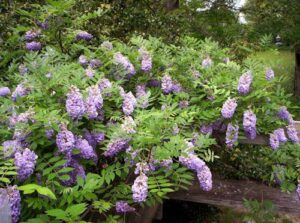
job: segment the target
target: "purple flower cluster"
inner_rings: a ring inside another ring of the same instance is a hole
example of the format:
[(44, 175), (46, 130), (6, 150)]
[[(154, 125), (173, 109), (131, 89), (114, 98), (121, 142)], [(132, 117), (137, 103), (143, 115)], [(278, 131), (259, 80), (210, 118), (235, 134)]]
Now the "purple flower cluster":
[(145, 201), (148, 195), (148, 178), (145, 174), (141, 173), (135, 180), (132, 186), (133, 200), (136, 202), (140, 203)]
[(53, 138), (54, 134), (54, 130), (52, 129), (47, 129), (46, 131), (45, 129), (45, 134), (46, 138), (50, 140), (51, 139)]
[(287, 134), (290, 140), (294, 143), (299, 143), (299, 138), (297, 132), (297, 131), (293, 125), (289, 125), (287, 128)]
[(95, 69), (101, 66), (102, 64), (102, 62), (100, 60), (96, 59), (91, 59), (89, 65), (91, 68)]
[(90, 41), (93, 37), (93, 35), (85, 31), (79, 31), (76, 36), (76, 40), (83, 40)]
[(172, 76), (166, 75), (164, 75), (161, 81), (161, 87), (164, 93), (166, 94), (173, 93), (177, 93), (182, 91), (182, 86), (181, 88), (180, 84), (176, 83), (175, 84), (171, 77)]
[(200, 171), (197, 171), (197, 177), (200, 184), (200, 186), (202, 189), (202, 190), (206, 191), (210, 191), (212, 188), (212, 175), (210, 170), (208, 166), (206, 165), (204, 165)]
[(207, 68), (211, 67), (213, 64), (213, 62), (209, 56), (207, 57), (206, 58), (202, 60), (202, 67), (206, 69)]
[(208, 135), (206, 134), (211, 135), (213, 131), (212, 125), (202, 125), (200, 128), (200, 132), (203, 134)]
[(88, 58), (84, 55), (80, 55), (78, 59), (78, 61), (80, 65), (85, 67), (86, 66), (87, 66), (89, 62)]
[(85, 71), (85, 75), (90, 78), (94, 77), (94, 76), (96, 72), (95, 70), (90, 67), (88, 67)]
[(283, 128), (279, 128), (275, 130), (273, 134), (276, 135), (279, 141), (280, 142), (284, 143), (287, 142), (288, 139), (287, 139)]
[(104, 78), (100, 80), (99, 85), (100, 90), (102, 91), (106, 89), (111, 89), (112, 88), (112, 84), (108, 79)]
[(253, 78), (252, 75), (251, 71), (248, 71), (245, 73), (240, 77), (237, 89), (239, 93), (239, 94), (244, 95), (248, 94), (250, 92), (250, 88), (252, 81)]
[(0, 90), (0, 97), (3, 97), (11, 94), (11, 92), (9, 88), (7, 87), (1, 87)]
[(232, 148), (236, 143), (238, 138), (239, 128), (239, 126), (237, 125), (232, 125), (230, 122), (227, 127), (226, 136), (225, 142), (228, 148)]
[(142, 71), (147, 72), (149, 72), (152, 68), (152, 60), (151, 56), (149, 52), (142, 48), (140, 48), (139, 51), (140, 55), (142, 59), (141, 63), (141, 67)]
[(12, 97), (13, 101), (16, 101), (17, 97), (22, 97), (27, 95), (30, 91), (31, 90), (25, 87), (21, 84), (17, 85), (17, 86), (15, 90), (12, 94)]
[(96, 153), (94, 149), (89, 143), (86, 139), (82, 139), (81, 137), (77, 137), (75, 144), (75, 148), (76, 148), (80, 150), (80, 157), (82, 157), (84, 159), (89, 159), (97, 161), (98, 158)]
[(232, 118), (233, 114), (234, 115), (237, 105), (237, 103), (235, 99), (232, 99), (230, 98), (226, 100), (222, 107), (221, 113), (224, 118)]
[(139, 103), (138, 103), (141, 108), (146, 108), (150, 105), (149, 104), (148, 96), (145, 89), (147, 87), (144, 85), (137, 85), (136, 90), (136, 96), (138, 100)]
[(25, 34), (25, 40), (27, 41), (31, 41), (39, 36), (39, 32), (38, 32), (31, 30), (29, 32), (28, 30)]
[(65, 165), (66, 167), (70, 167), (74, 169), (70, 172), (68, 174), (70, 178), (71, 179), (61, 181), (62, 185), (67, 186), (73, 186), (77, 181), (77, 177), (81, 177), (81, 178), (85, 179), (86, 176), (84, 168), (77, 160), (73, 159), (69, 159)]
[(152, 79), (147, 82), (147, 86), (152, 87), (157, 87), (161, 86), (161, 82), (160, 81), (155, 79)]
[(300, 199), (300, 183), (298, 183), (296, 191), (298, 196), (299, 201)]
[(136, 133), (135, 127), (136, 129), (136, 124), (131, 116), (126, 116), (122, 125), (121, 124), (121, 128), (125, 133), (129, 134), (133, 134)]
[(131, 212), (135, 211), (135, 208), (130, 206), (126, 201), (117, 201), (116, 204), (116, 212), (119, 213), (124, 213)]
[(270, 134), (269, 142), (271, 147), (273, 150), (277, 150), (279, 148), (280, 144), (279, 140), (277, 135), (273, 134)]
[(285, 106), (283, 106), (279, 108), (278, 114), (279, 118), (281, 118), (283, 120), (288, 121), (289, 124), (293, 124), (293, 122), (294, 122), (292, 117), (291, 115)]
[[(19, 220), (21, 212), (21, 198), (19, 190), (18, 191), (17, 186), (8, 186), (6, 189), (0, 188), (0, 195), (2, 195), (6, 194), (6, 195), (8, 198), (10, 208), (10, 212), (11, 218), (12, 223), (16, 223), (20, 221)], [(0, 202), (1, 205), (1, 201)], [(0, 198), (1, 199), (1, 196)], [(1, 209), (1, 206), (0, 207)]]
[(189, 105), (189, 101), (185, 100), (181, 101), (180, 100), (178, 107), (179, 105), (179, 108), (183, 109), (188, 107)]
[(68, 94), (67, 95), (66, 105), (66, 109), (68, 113), (72, 118), (72, 119), (77, 120), (81, 119), (85, 112), (86, 111), (82, 95), (77, 87), (73, 86), (72, 86)]
[(32, 118), (35, 114), (35, 112), (30, 110), (27, 111), (22, 113), (21, 113), (17, 116), (16, 121), (18, 123), (28, 123), (29, 120), (32, 120), (33, 122)]
[(21, 76), (23, 76), (28, 73), (28, 69), (24, 64), (20, 64), (22, 65), (19, 65), (18, 69)]
[(4, 141), (2, 145), (3, 147), (4, 158), (5, 157), (10, 157), (14, 156), (14, 155), (16, 152), (21, 150), (22, 148), (22, 144), (19, 140), (13, 139), (15, 140), (10, 140)]
[(138, 162), (137, 164), (136, 162), (136, 167), (134, 171), (135, 174), (137, 175), (141, 173), (146, 174), (150, 171), (150, 165), (149, 167), (148, 163), (144, 162)]
[(47, 20), (46, 20), (42, 22), (40, 21), (38, 21), (37, 24), (41, 29), (46, 30), (49, 28), (49, 24)]
[(128, 75), (130, 75), (130, 76), (135, 74), (136, 73), (135, 69), (133, 65), (129, 60), (128, 58), (124, 56), (119, 52), (115, 53), (114, 57), (114, 61), (116, 64), (117, 65), (121, 65)]
[(90, 132), (86, 130), (84, 134), (84, 137), (93, 148), (96, 148), (97, 144), (103, 141), (104, 141), (105, 137), (105, 134), (101, 132)]
[(75, 137), (72, 132), (67, 129), (66, 125), (61, 125), (60, 128), (61, 131), (57, 134), (56, 139), (56, 144), (60, 152), (66, 155), (70, 156), (75, 145)]
[(38, 157), (35, 153), (27, 148), (22, 152), (16, 152), (14, 158), (14, 163), (17, 169), (18, 176), (17, 174), (17, 176), (20, 181), (23, 181), (27, 179), (34, 171), (36, 160)]
[(114, 140), (108, 144), (107, 149), (104, 153), (104, 156), (108, 157), (112, 157), (118, 153), (122, 151), (124, 151), (129, 147), (128, 142), (128, 140), (126, 139), (116, 139)]
[(275, 75), (273, 70), (271, 68), (267, 68), (265, 72), (265, 76), (266, 80), (270, 81), (271, 80), (273, 79)]
[(41, 50), (42, 46), (40, 42), (33, 41), (31, 42), (27, 42), (26, 45), (26, 49), (30, 51), (37, 51)]
[(132, 93), (133, 92), (128, 92), (127, 94), (126, 92), (124, 96), (123, 94), (123, 100), (122, 109), (125, 115), (130, 116), (128, 115), (132, 114), (137, 104), (137, 100), (136, 99)]
[(88, 88), (88, 96), (86, 100), (85, 106), (86, 108), (86, 112), (88, 115), (90, 119), (94, 119), (98, 117), (99, 113), (98, 111), (103, 107), (103, 100), (100, 89), (99, 89), (98, 85), (95, 85)]
[(253, 140), (254, 139), (256, 138), (256, 115), (250, 110), (248, 110), (244, 112), (243, 117), (243, 125), (245, 133), (248, 138)]

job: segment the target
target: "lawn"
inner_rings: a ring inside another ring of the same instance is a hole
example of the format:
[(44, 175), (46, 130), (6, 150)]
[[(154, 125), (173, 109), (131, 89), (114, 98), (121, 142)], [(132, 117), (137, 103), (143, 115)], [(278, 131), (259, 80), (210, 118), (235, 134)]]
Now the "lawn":
[(282, 84), (287, 90), (287, 91), (292, 93), (293, 89), (294, 70), (295, 66), (295, 58), (294, 53), (293, 51), (285, 50), (267, 50), (269, 51), (256, 52), (250, 55), (249, 57), (253, 59), (257, 59), (268, 65), (273, 68), (274, 72), (275, 70), (275, 75), (284, 76), (284, 81), (283, 79)]

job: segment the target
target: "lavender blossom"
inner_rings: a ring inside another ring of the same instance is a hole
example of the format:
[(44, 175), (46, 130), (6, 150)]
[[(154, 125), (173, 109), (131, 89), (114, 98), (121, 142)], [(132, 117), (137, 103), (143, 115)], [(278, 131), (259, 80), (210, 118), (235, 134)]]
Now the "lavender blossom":
[(145, 201), (148, 195), (148, 178), (145, 174), (141, 173), (135, 180), (133, 185), (132, 186), (133, 200), (136, 202), (140, 203)]
[(16, 101), (17, 97), (22, 97), (27, 95), (30, 91), (27, 87), (26, 89), (22, 84), (21, 84), (17, 85), (17, 86), (15, 90), (12, 94), (12, 97), (13, 101)]
[(206, 165), (204, 161), (196, 156), (193, 152), (191, 152), (186, 155), (181, 155), (179, 158), (179, 162), (183, 165), (187, 167), (189, 169), (198, 172), (196, 171), (200, 170)]
[(224, 118), (232, 118), (233, 114), (234, 115), (237, 105), (237, 103), (235, 99), (229, 99), (231, 98), (227, 99), (225, 103), (223, 104), (222, 108), (221, 113)]
[(87, 57), (83, 55), (80, 55), (78, 61), (80, 65), (85, 67), (86, 66), (87, 66), (89, 62)]
[(202, 63), (202, 67), (206, 69), (207, 68), (211, 67), (213, 64), (213, 62), (209, 56), (207, 57), (204, 59), (203, 59)]
[(142, 48), (140, 48), (139, 51), (140, 55), (142, 59), (141, 63), (141, 67), (142, 71), (147, 72), (149, 72), (152, 68), (152, 60), (151, 56), (149, 52)]
[(173, 81), (171, 77), (172, 76), (166, 75), (164, 75), (161, 82), (161, 87), (164, 93), (167, 94), (171, 93), (173, 90)]
[(183, 109), (188, 107), (189, 105), (189, 101), (185, 100), (181, 101), (179, 103), (179, 108)]
[(93, 148), (96, 148), (97, 144), (103, 142), (105, 138), (105, 134), (101, 132), (93, 132), (95, 131), (90, 132), (86, 130), (84, 134), (84, 137)]
[(84, 159), (91, 159), (97, 161), (98, 158), (96, 153), (93, 148), (88, 142), (86, 139), (82, 139), (81, 137), (77, 137), (75, 144), (75, 147), (80, 150), (80, 157), (82, 157)]
[(94, 77), (95, 73), (96, 73), (95, 70), (94, 70), (89, 66), (85, 71), (85, 75), (90, 78)]
[(271, 80), (273, 79), (275, 75), (273, 70), (271, 68), (267, 68), (265, 74), (266, 80), (270, 81)]
[(71, 186), (75, 185), (77, 181), (77, 177), (81, 177), (81, 178), (85, 179), (86, 176), (84, 168), (78, 161), (74, 159), (69, 159), (65, 165), (66, 167), (70, 167), (74, 169), (70, 172), (68, 174), (70, 178), (71, 179), (61, 181), (62, 185), (67, 186)]
[(56, 139), (56, 144), (60, 152), (66, 154), (66, 155), (70, 155), (75, 145), (75, 138), (72, 132), (68, 130), (66, 126), (65, 125), (61, 125), (60, 127), (61, 131), (57, 134)]
[(85, 103), (86, 111), (90, 119), (98, 118), (96, 117), (99, 115), (98, 111), (103, 107), (103, 99), (99, 88), (98, 85), (94, 85), (94, 86), (89, 87), (88, 90), (89, 93)]
[(24, 181), (25, 180), (33, 173), (35, 168), (36, 160), (38, 157), (35, 153), (27, 148), (22, 152), (16, 152), (14, 158), (14, 163), (17, 169), (17, 177), (20, 181)]
[(46, 30), (49, 28), (49, 24), (47, 20), (46, 20), (42, 22), (38, 21), (37, 24), (41, 29)]
[(271, 146), (273, 150), (277, 150), (279, 147), (279, 141), (278, 136), (274, 134), (270, 134), (270, 140), (269, 138), (270, 146)]
[(68, 113), (72, 118), (72, 119), (77, 120), (81, 119), (85, 112), (86, 111), (82, 95), (80, 92), (80, 91), (76, 86), (72, 86), (68, 94), (67, 95), (66, 105), (66, 109)]
[(19, 65), (18, 69), (21, 76), (23, 76), (28, 73), (28, 69), (24, 64), (20, 64), (22, 65)]
[(16, 140), (10, 140), (4, 141), (2, 145), (3, 147), (4, 158), (5, 157), (10, 157), (14, 156), (14, 155), (18, 150), (19, 152), (22, 148), (22, 145), (20, 141), (15, 139)]
[(248, 94), (250, 92), (250, 88), (252, 81), (253, 78), (252, 75), (251, 71), (249, 71), (245, 73), (240, 77), (237, 89), (239, 93), (239, 94), (244, 95)]
[(112, 50), (113, 48), (113, 47), (112, 43), (108, 41), (105, 41), (101, 44), (101, 48), (108, 50)]
[(136, 73), (135, 69), (133, 65), (129, 60), (128, 58), (124, 56), (119, 52), (115, 53), (114, 57), (114, 61), (116, 64), (117, 65), (121, 65), (123, 67), (127, 74), (131, 76), (135, 74)]
[(37, 51), (41, 50), (42, 46), (40, 42), (33, 41), (31, 42), (27, 42), (26, 45), (26, 49), (30, 51)]
[(208, 166), (206, 165), (204, 165), (201, 169), (197, 171), (197, 177), (201, 188), (205, 191), (210, 191), (212, 188), (212, 175), (210, 170)]
[(91, 59), (89, 63), (89, 66), (93, 69), (99, 68), (102, 64), (102, 62), (100, 60), (96, 59)]
[(53, 138), (54, 134), (54, 130), (52, 129), (47, 129), (45, 132), (45, 134), (46, 138), (50, 140), (51, 139)]
[(129, 134), (133, 134), (136, 133), (135, 127), (136, 129), (136, 124), (131, 116), (127, 116), (127, 118), (126, 116), (122, 125), (121, 124), (121, 128), (125, 133)]
[(287, 134), (290, 140), (294, 143), (299, 143), (299, 139), (298, 136), (297, 131), (294, 126), (290, 125), (288, 126), (287, 127)]
[(101, 91), (104, 91), (106, 89), (111, 89), (112, 88), (112, 84), (111, 83), (108, 79), (104, 78), (100, 80), (99, 85), (98, 85)]
[(117, 201), (116, 204), (116, 212), (119, 213), (124, 213), (131, 212), (135, 211), (135, 208), (130, 206), (127, 202), (123, 201)]
[(128, 142), (130, 142), (126, 139), (118, 139), (114, 140), (107, 145), (107, 149), (104, 153), (104, 156), (108, 157), (112, 157), (118, 153), (125, 150), (129, 147)]
[(133, 92), (129, 92), (124, 95), (123, 106), (122, 104), (122, 109), (125, 115), (130, 116), (128, 115), (132, 114), (137, 104), (137, 103), (136, 99), (132, 93)]
[(139, 103), (138, 103), (141, 108), (143, 108), (143, 109), (148, 107), (149, 105), (148, 95), (147, 94), (145, 88), (147, 86), (143, 85), (137, 85), (136, 90), (136, 96), (138, 100)]
[(141, 173), (146, 174), (150, 171), (150, 169), (148, 163), (144, 162), (140, 162), (136, 163), (136, 169), (135, 167), (134, 173), (137, 175)]
[(1, 87), (0, 90), (0, 97), (4, 97), (11, 94), (11, 92), (9, 88), (7, 87)]
[(206, 134), (211, 135), (213, 131), (212, 125), (203, 125), (202, 127), (201, 125), (200, 131), (201, 133), (206, 135), (208, 135)]
[[(6, 189), (0, 188), (0, 194), (7, 194), (10, 208), (11, 222), (12, 223), (18, 223), (19, 221), (20, 216), (21, 212), (21, 198), (19, 190), (18, 191), (17, 186), (8, 186)], [(1, 200), (0, 202), (1, 204)], [(0, 207), (1, 209), (1, 205)]]
[(287, 139), (283, 128), (279, 128), (275, 130), (273, 134), (276, 135), (279, 141), (279, 142), (283, 142), (283, 143), (287, 142), (288, 139)]
[(28, 111), (21, 113), (17, 116), (16, 122), (19, 123), (28, 123), (29, 120), (32, 120), (33, 122), (32, 118), (35, 114), (35, 112), (33, 111), (28, 110)]
[(31, 30), (29, 32), (28, 30), (25, 34), (25, 36), (24, 36), (26, 41), (31, 41), (39, 36), (39, 33), (35, 31)]
[(243, 125), (245, 133), (248, 138), (253, 140), (254, 139), (256, 138), (256, 115), (250, 110), (248, 110), (244, 112), (243, 117)]
[(239, 126), (237, 125), (232, 125), (230, 122), (227, 127), (226, 136), (225, 142), (228, 148), (232, 148), (236, 143), (238, 138)]
[(85, 31), (81, 31), (79, 32), (78, 32), (76, 36), (76, 40), (81, 40), (90, 41), (93, 37), (93, 35)]
[(279, 118), (282, 118), (280, 119), (284, 120), (288, 121), (291, 117), (291, 116), (286, 107), (284, 106), (283, 106), (279, 108), (278, 114)]

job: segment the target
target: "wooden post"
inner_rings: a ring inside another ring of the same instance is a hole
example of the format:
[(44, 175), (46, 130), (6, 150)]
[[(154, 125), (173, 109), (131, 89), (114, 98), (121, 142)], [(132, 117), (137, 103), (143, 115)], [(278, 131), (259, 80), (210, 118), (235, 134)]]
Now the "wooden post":
[(295, 68), (294, 85), (294, 95), (296, 96), (300, 96), (300, 44), (296, 44), (295, 49), (295, 57), (296, 63)]

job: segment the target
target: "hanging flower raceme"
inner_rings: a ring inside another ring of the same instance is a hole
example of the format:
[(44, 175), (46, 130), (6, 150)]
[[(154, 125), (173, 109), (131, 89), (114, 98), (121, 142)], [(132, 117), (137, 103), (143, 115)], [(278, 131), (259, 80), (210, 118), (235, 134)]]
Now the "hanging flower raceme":
[(14, 158), (14, 163), (17, 169), (17, 173), (18, 173), (17, 177), (20, 181), (24, 181), (25, 180), (34, 172), (36, 161), (38, 157), (35, 153), (27, 148), (22, 152), (16, 152)]
[(139, 51), (141, 58), (141, 67), (142, 71), (147, 72), (149, 72), (152, 68), (152, 60), (151, 56), (149, 52), (142, 48), (140, 48)]
[(136, 90), (136, 96), (139, 103), (137, 104), (142, 108), (147, 108), (149, 104), (148, 96), (145, 89), (147, 87), (144, 85), (137, 85)]
[(279, 118), (281, 118), (283, 120), (288, 121), (289, 124), (292, 124), (293, 123), (293, 119), (291, 115), (285, 106), (283, 106), (279, 108), (278, 114)]
[(21, 198), (19, 190), (18, 191), (17, 186), (8, 186), (6, 189), (0, 188), (0, 209), (3, 201), (1, 199), (8, 199), (9, 204), (10, 208), (11, 223), (18, 223), (19, 221), (20, 216), (21, 212)]
[(202, 125), (200, 129), (200, 132), (205, 135), (211, 135), (213, 131), (212, 125)]
[(129, 60), (128, 58), (124, 56), (119, 52), (118, 52), (116, 53), (115, 53), (114, 57), (114, 61), (116, 64), (117, 65), (121, 65), (126, 72), (127, 75), (129, 75), (129, 77), (135, 74), (136, 73), (135, 69), (133, 65)]
[(35, 112), (30, 110), (27, 111), (22, 113), (20, 113), (17, 117), (16, 122), (19, 123), (28, 123), (29, 120), (33, 121), (33, 119), (32, 119), (35, 114)]
[(250, 92), (250, 88), (252, 81), (253, 78), (252, 75), (251, 71), (248, 71), (242, 75), (239, 80), (238, 87), (237, 87), (239, 94), (244, 95), (248, 94)]
[(205, 191), (210, 191), (212, 188), (212, 175), (210, 170), (207, 165), (204, 165), (201, 170), (198, 170), (197, 173), (197, 177), (200, 184), (201, 189)]
[(28, 95), (30, 91), (31, 90), (25, 87), (21, 84), (17, 85), (17, 86), (14, 92), (12, 93), (12, 97), (13, 101), (16, 101), (17, 97), (22, 97)]
[(80, 150), (80, 154), (79, 154), (83, 159), (87, 159), (87, 160), (91, 159), (92, 160), (97, 161), (98, 158), (96, 153), (94, 149), (89, 143), (86, 139), (84, 139), (81, 137), (77, 137), (76, 140), (75, 144), (75, 148), (79, 149)]
[(287, 128), (287, 134), (290, 140), (294, 143), (299, 143), (299, 138), (297, 132), (297, 131), (293, 125), (289, 125)]
[(207, 68), (211, 67), (213, 64), (213, 62), (209, 56), (206, 57), (206, 58), (202, 60), (202, 67), (206, 69)]
[(221, 113), (224, 118), (232, 118), (233, 114), (234, 115), (237, 105), (237, 103), (235, 99), (232, 99), (230, 98), (226, 100), (222, 107)]
[(275, 75), (273, 70), (271, 68), (267, 68), (265, 72), (265, 76), (266, 80), (270, 81), (270, 80), (274, 79)]
[(104, 156), (108, 157), (112, 157), (118, 153), (122, 151), (125, 151), (129, 146), (128, 141), (129, 143), (128, 139), (115, 139), (107, 145), (107, 149), (104, 153)]
[(33, 41), (31, 42), (27, 42), (26, 45), (26, 49), (30, 51), (38, 51), (42, 49), (42, 46), (40, 42)]
[(280, 142), (277, 135), (275, 134), (270, 134), (269, 142), (271, 147), (273, 150), (277, 150), (279, 148), (280, 144)]
[(122, 125), (121, 124), (121, 128), (125, 133), (129, 134), (133, 134), (136, 133), (136, 124), (131, 116), (127, 116), (127, 118), (126, 116)]
[(253, 140), (254, 139), (256, 138), (256, 115), (250, 110), (248, 110), (244, 112), (243, 117), (243, 125), (245, 133), (248, 138)]
[(23, 148), (22, 149), (22, 144), (19, 140), (13, 139), (15, 140), (9, 140), (5, 141), (2, 143), (3, 149), (4, 157), (10, 157), (14, 156), (14, 155), (17, 151), (21, 151)]
[(1, 87), (0, 90), (0, 97), (4, 97), (11, 94), (11, 92), (9, 88), (7, 87)]
[(166, 75), (164, 75), (161, 82), (161, 87), (164, 93), (168, 94), (172, 92), (173, 88), (173, 81), (171, 77), (172, 76)]
[(91, 119), (98, 118), (96, 117), (100, 114), (99, 113), (98, 111), (103, 107), (103, 100), (100, 89), (99, 89), (98, 85), (95, 85), (88, 88), (88, 96), (86, 100), (85, 106), (86, 108), (86, 112)]
[(237, 125), (232, 125), (230, 122), (227, 127), (226, 136), (225, 142), (228, 148), (232, 148), (237, 142), (239, 130), (239, 126)]
[(72, 132), (68, 130), (66, 124), (65, 126), (64, 124), (60, 126), (60, 130), (62, 130), (57, 134), (56, 139), (56, 144), (57, 146), (59, 151), (64, 154), (70, 156), (75, 145), (75, 137)]
[(150, 87), (157, 87), (161, 86), (161, 82), (159, 80), (153, 79), (151, 81), (150, 79), (147, 83), (147, 86)]
[(68, 174), (70, 178), (71, 179), (66, 180), (62, 180), (61, 183), (62, 185), (67, 186), (71, 186), (75, 185), (77, 181), (77, 177), (81, 177), (81, 178), (85, 179), (86, 176), (84, 168), (77, 160), (70, 158), (72, 159), (68, 159), (67, 163), (65, 165), (66, 167), (70, 167), (74, 169), (70, 172)]
[(136, 163), (136, 167), (134, 172), (136, 175), (142, 173), (147, 174), (150, 170), (149, 164), (145, 162), (138, 162), (140, 163)]
[(123, 109), (124, 114), (128, 116), (132, 114), (137, 104), (137, 100), (136, 99), (132, 93), (133, 92), (127, 92), (129, 93), (125, 93), (123, 96), (121, 95), (123, 98), (122, 111)]
[(116, 204), (116, 212), (119, 213), (124, 213), (131, 212), (135, 211), (135, 208), (130, 206), (126, 201), (117, 201)]
[(133, 200), (136, 202), (140, 203), (145, 201), (148, 195), (148, 178), (144, 173), (140, 173), (140, 174), (135, 180), (132, 186)]
[(93, 37), (93, 35), (85, 31), (81, 31), (79, 32), (78, 32), (76, 36), (76, 40), (81, 40), (90, 41)]
[(72, 86), (68, 94), (67, 95), (66, 105), (66, 109), (68, 113), (72, 118), (72, 119), (77, 120), (81, 119), (85, 112), (86, 111), (82, 95), (80, 92), (80, 91), (76, 86)]
[(275, 132), (272, 134), (276, 135), (279, 141), (280, 142), (284, 143), (288, 141), (286, 140), (288, 140), (286, 136), (283, 128), (279, 128), (273, 131)]
[(47, 129), (46, 131), (45, 129), (45, 134), (46, 138), (50, 140), (51, 139), (53, 138), (54, 134), (54, 130), (52, 129)]
[(87, 57), (84, 55), (80, 55), (78, 59), (79, 64), (84, 67), (86, 67), (87, 66), (89, 62)]
[(105, 137), (105, 134), (101, 132), (93, 132), (95, 131), (90, 132), (86, 130), (84, 134), (84, 137), (93, 148), (97, 148), (96, 147), (100, 142), (104, 141)]
[(94, 76), (96, 72), (97, 71), (93, 70), (90, 66), (85, 70), (85, 75), (90, 78), (94, 77)]
[(39, 36), (39, 32), (32, 30), (28, 31), (24, 34), (26, 35), (24, 36), (26, 41), (31, 41)]

